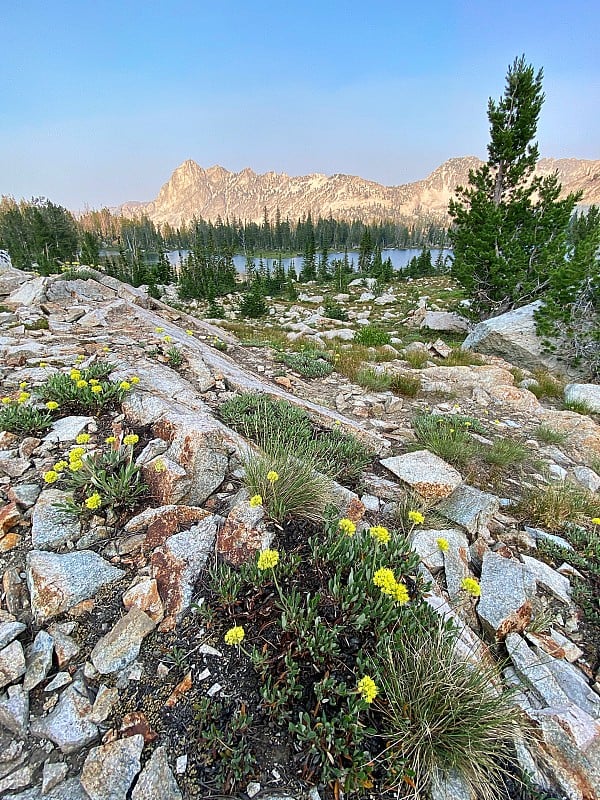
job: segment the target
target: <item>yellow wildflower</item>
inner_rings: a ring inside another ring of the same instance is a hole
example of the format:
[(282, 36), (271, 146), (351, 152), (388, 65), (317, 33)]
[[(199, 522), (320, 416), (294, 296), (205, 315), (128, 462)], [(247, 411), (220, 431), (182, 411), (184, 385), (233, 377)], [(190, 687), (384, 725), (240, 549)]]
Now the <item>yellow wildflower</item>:
[(102, 499), (99, 493), (95, 493), (88, 497), (85, 501), (85, 505), (87, 509), (91, 510), (95, 510), (99, 508), (102, 503)]
[(54, 465), (53, 470), (54, 471), (59, 473), (61, 472), (68, 467), (68, 462), (64, 460), (60, 460)]
[(27, 387), (27, 382), (25, 381), (23, 381), (19, 383), (19, 387), (21, 390), (25, 390)]
[(194, 331), (190, 329), (186, 329), (186, 331), (185, 331), (187, 335), (192, 336), (194, 335)]
[(119, 383), (119, 388), (125, 391), (127, 391), (131, 389), (131, 384), (127, 381), (121, 381), (120, 385)]
[(380, 526), (371, 526), (369, 530), (370, 535), (379, 542), (383, 544), (387, 544), (390, 539), (390, 534), (387, 528)]
[(449, 548), (449, 544), (448, 540), (442, 537), (440, 537), (436, 539), (436, 543), (440, 551), (445, 552), (447, 552)]
[(81, 354), (77, 354), (75, 361), (79, 363), (85, 360), (85, 356)]
[(595, 517), (597, 518), (592, 518), (591, 521), (594, 525), (600, 525), (600, 517)]
[(100, 383), (98, 379), (91, 378), (89, 381), (90, 386), (94, 386), (99, 384)]
[(106, 436), (105, 443), (108, 444), (112, 444), (116, 441), (116, 437), (114, 436), (108, 436), (107, 438)]
[(70, 372), (70, 379), (74, 381), (77, 381), (81, 379), (81, 373), (80, 371), (76, 369), (72, 369)]
[(107, 346), (103, 346), (102, 351), (105, 352), (110, 352), (110, 348)]
[(245, 632), (242, 626), (234, 626), (228, 630), (225, 634), (224, 639), (225, 643), (229, 645), (239, 645), (243, 640), (245, 636)]
[(69, 453), (69, 461), (75, 461), (80, 460), (85, 453), (85, 449), (82, 447), (74, 447)]
[(401, 604), (408, 602), (409, 598), (407, 587), (402, 583), (397, 581), (392, 570), (388, 568), (381, 568), (375, 572), (373, 579), (373, 583), (380, 588), (382, 593), (392, 597)]
[(272, 482), (270, 483), (274, 483), (279, 479), (279, 475), (276, 471), (272, 470), (268, 472), (266, 476), (268, 481)]
[(47, 409), (52, 411), (58, 409), (59, 405), (56, 401), (49, 401), (45, 404)]
[(265, 549), (259, 554), (257, 564), (258, 569), (262, 571), (273, 568), (279, 563), (279, 553), (277, 550)]
[(139, 440), (139, 436), (135, 434), (127, 434), (123, 439), (123, 443), (128, 446), (132, 446), (136, 444)]
[(346, 535), (350, 537), (354, 535), (356, 531), (356, 524), (351, 520), (347, 518), (341, 518), (338, 523), (338, 530)]
[(408, 590), (405, 584), (401, 582), (396, 582), (393, 595), (392, 595), (397, 602), (402, 605), (409, 601), (409, 597)]
[(379, 691), (373, 679), (370, 676), (366, 675), (358, 681), (357, 688), (358, 692), (366, 703), (372, 703), (376, 696), (378, 695)]
[(424, 515), (418, 511), (412, 510), (408, 512), (408, 519), (412, 522), (417, 525), (423, 523), (425, 519)]
[(11, 403), (12, 401), (11, 397), (5, 396), (1, 399), (2, 404), (4, 404), (6, 405)]
[(162, 333), (164, 330), (164, 328), (162, 327), (156, 327), (155, 330), (156, 333)]
[(76, 387), (80, 389), (85, 388), (89, 385), (87, 381), (83, 379), (79, 379), (76, 383)]
[(172, 341), (172, 337), (170, 335), (166, 335), (162, 338), (165, 343), (169, 343)]
[(477, 580), (473, 578), (467, 577), (462, 579), (461, 584), (462, 589), (471, 596), (476, 598), (481, 596), (481, 588)]
[(23, 391), (21, 391), (17, 397), (17, 403), (21, 404), (22, 403), (26, 402), (30, 397), (30, 393)]
[(69, 464), (69, 470), (74, 473), (75, 472), (79, 471), (83, 466), (83, 461), (79, 459), (74, 459), (76, 460), (71, 460)]
[(60, 477), (59, 473), (54, 470), (48, 470), (43, 475), (44, 483), (51, 484), (57, 481)]
[(39, 365), (40, 368), (44, 368), (48, 367), (48, 363), (46, 362), (40, 362)]
[(91, 437), (90, 434), (86, 433), (80, 433), (76, 438), (76, 443), (80, 445), (85, 444), (89, 442)]
[(91, 389), (92, 393), (97, 394), (101, 393), (103, 391), (103, 387), (100, 385), (95, 385), (91, 387)]
[(250, 507), (254, 507), (253, 508), (261, 506), (263, 503), (262, 496), (257, 494), (250, 498), (249, 503)]
[(140, 378), (137, 376), (132, 376), (130, 379), (130, 383), (134, 385), (136, 385), (140, 383)]

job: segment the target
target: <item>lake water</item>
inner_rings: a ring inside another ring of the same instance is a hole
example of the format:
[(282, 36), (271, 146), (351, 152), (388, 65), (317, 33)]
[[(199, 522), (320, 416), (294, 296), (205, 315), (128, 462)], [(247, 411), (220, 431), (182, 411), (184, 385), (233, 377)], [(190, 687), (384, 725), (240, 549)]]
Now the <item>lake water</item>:
[[(389, 257), (395, 270), (400, 270), (405, 268), (411, 259), (422, 252), (422, 248), (397, 249), (382, 249), (382, 257), (384, 261)], [(292, 264), (298, 273), (301, 268), (303, 259), (301, 255), (296, 257), (281, 259), (286, 272)], [(181, 258), (185, 258), (189, 251), (183, 250), (181, 251), (170, 251), (166, 253), (172, 266), (178, 266)], [(246, 258), (242, 255), (234, 255), (233, 260), (238, 272), (244, 274), (246, 265)], [(349, 261), (356, 270), (358, 263), (358, 251), (350, 251), (348, 255)], [(328, 255), (328, 264), (337, 259), (344, 259), (344, 252), (333, 252)], [(273, 268), (276, 259), (270, 258), (263, 258), (263, 263)], [(431, 249), (432, 260), (434, 263), (441, 249)], [(449, 255), (451, 251), (447, 249), (442, 251), (444, 256)], [(258, 268), (259, 259), (257, 256), (255, 263)], [(319, 257), (317, 253), (317, 264)]]

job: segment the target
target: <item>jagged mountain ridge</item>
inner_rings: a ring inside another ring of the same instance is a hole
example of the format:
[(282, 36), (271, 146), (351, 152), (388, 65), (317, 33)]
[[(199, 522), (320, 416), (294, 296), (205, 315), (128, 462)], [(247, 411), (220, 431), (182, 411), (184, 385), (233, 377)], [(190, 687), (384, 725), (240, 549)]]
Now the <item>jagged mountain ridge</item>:
[[(156, 223), (168, 223), (174, 226), (198, 217), (214, 221), (218, 218), (261, 222), (265, 209), (272, 220), (278, 207), (283, 219), (296, 220), (310, 212), (315, 217), (322, 216), (369, 221), (393, 220), (400, 222), (427, 215), (445, 216), (449, 200), (457, 186), (467, 182), (470, 169), (477, 168), (482, 162), (473, 156), (448, 159), (423, 180), (396, 186), (387, 186), (355, 176), (340, 174), (329, 176), (319, 173), (296, 177), (274, 172), (259, 174), (248, 168), (236, 173), (217, 165), (204, 169), (191, 159), (177, 167), (156, 198), (148, 203), (130, 202), (122, 205), (118, 211), (127, 216), (146, 214)], [(558, 170), (564, 193), (583, 190), (582, 204), (600, 203), (600, 160), (564, 159), (547, 158), (539, 160), (537, 169), (543, 175)]]

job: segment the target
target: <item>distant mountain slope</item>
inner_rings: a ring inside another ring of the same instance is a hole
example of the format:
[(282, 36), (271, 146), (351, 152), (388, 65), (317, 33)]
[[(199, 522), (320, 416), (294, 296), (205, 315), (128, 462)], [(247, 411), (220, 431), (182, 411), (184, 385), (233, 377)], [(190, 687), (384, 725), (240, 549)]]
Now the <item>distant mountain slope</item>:
[[(273, 172), (258, 174), (249, 168), (235, 174), (217, 165), (205, 170), (192, 160), (187, 160), (175, 170), (154, 201), (148, 203), (130, 202), (119, 207), (122, 214), (134, 216), (144, 212), (155, 222), (177, 225), (196, 216), (215, 221), (217, 217), (250, 221), (262, 221), (265, 207), (272, 220), (278, 207), (282, 218), (295, 220), (310, 212), (314, 217), (323, 216), (369, 221), (390, 219), (400, 221), (428, 214), (437, 216), (446, 214), (448, 202), (456, 186), (467, 182), (469, 170), (482, 163), (475, 156), (448, 159), (424, 180), (397, 186), (386, 186), (354, 176), (339, 174), (328, 176), (317, 174), (295, 177)], [(565, 193), (581, 189), (584, 193), (582, 204), (600, 203), (600, 160), (560, 159), (541, 159), (537, 167), (543, 175), (557, 170)]]

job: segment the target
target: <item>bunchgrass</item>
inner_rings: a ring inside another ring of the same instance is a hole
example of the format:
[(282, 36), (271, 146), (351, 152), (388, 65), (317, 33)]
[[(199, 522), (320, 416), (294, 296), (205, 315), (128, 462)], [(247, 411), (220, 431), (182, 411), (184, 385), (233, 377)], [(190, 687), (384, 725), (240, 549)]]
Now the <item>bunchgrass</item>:
[(564, 403), (564, 409), (574, 412), (579, 414), (588, 416), (594, 413), (592, 408), (587, 402), (580, 400), (566, 400)]
[(389, 334), (380, 327), (374, 324), (369, 324), (363, 326), (354, 333), (354, 342), (367, 346), (379, 346), (389, 344), (391, 338)]
[(568, 433), (557, 431), (546, 425), (540, 424), (533, 432), (534, 437), (543, 444), (556, 445), (564, 444), (568, 439)]
[(470, 463), (481, 451), (481, 447), (469, 434), (470, 425), (461, 424), (455, 416), (446, 416), (435, 414), (423, 413), (416, 416), (413, 421), (412, 426), (418, 441), (424, 447), (455, 466), (463, 467)]
[[(499, 676), (497, 670), (482, 659), (465, 660), (456, 654), (456, 636), (440, 622), (423, 631), (412, 630), (410, 636), (399, 630), (380, 646), (381, 658), (372, 659), (371, 668), (385, 695), (385, 701), (377, 705), (384, 717), (383, 736), (386, 746), (382, 757), (393, 776), (397, 762), (410, 766), (412, 797), (421, 797), (428, 793), (435, 776), (454, 770), (463, 776), (475, 796), (488, 800), (499, 797), (507, 764), (514, 762), (513, 748), (514, 740), (521, 730), (520, 717), (508, 692), (498, 692)], [(402, 790), (403, 773), (396, 772), (396, 780), (392, 786), (406, 796), (408, 789)]]
[(250, 456), (244, 463), (245, 476), (244, 483), (251, 496), (260, 496), (269, 516), (280, 524), (293, 518), (317, 523), (323, 518), (326, 508), (332, 501), (331, 480), (317, 471), (315, 454), (308, 448), (303, 451), (291, 451), (287, 445), (272, 441), (264, 453)]
[(464, 350), (459, 347), (453, 349), (445, 359), (441, 359), (440, 364), (443, 366), (480, 366), (484, 364), (484, 361), (481, 356), (468, 350)]
[(491, 446), (482, 449), (481, 454), (484, 461), (491, 465), (502, 468), (519, 465), (526, 461), (529, 454), (528, 448), (521, 443), (507, 438), (497, 438)]
[(422, 369), (431, 359), (431, 355), (425, 350), (408, 350), (403, 355), (403, 359), (414, 369)]
[(31, 435), (45, 431), (52, 425), (53, 419), (52, 414), (48, 411), (38, 409), (30, 405), (13, 401), (0, 407), (0, 431), (5, 431), (18, 434), (26, 433)]
[(220, 405), (219, 412), (224, 422), (265, 450), (275, 440), (291, 452), (311, 452), (314, 457), (314, 465), (317, 470), (336, 480), (345, 481), (354, 481), (371, 460), (372, 456), (368, 448), (352, 435), (341, 430), (321, 430), (314, 426), (308, 414), (283, 400), (272, 400), (264, 395), (245, 393), (226, 401)]
[(417, 396), (421, 389), (421, 379), (417, 376), (413, 376), (406, 373), (393, 373), (390, 388), (393, 393), (400, 396), (413, 397)]
[(551, 398), (562, 398), (564, 390), (564, 384), (558, 379), (545, 370), (536, 370), (533, 374), (536, 383), (528, 387), (529, 391), (533, 393), (538, 399)]
[(525, 488), (520, 500), (512, 506), (514, 511), (522, 520), (534, 525), (538, 525), (552, 532), (561, 531), (567, 523), (590, 518), (598, 516), (600, 503), (597, 498), (590, 492), (569, 482), (565, 481)]
[(364, 367), (356, 374), (356, 381), (361, 387), (370, 391), (386, 391), (390, 389), (392, 383), (392, 379), (391, 375), (384, 371), (376, 369), (372, 367)]

